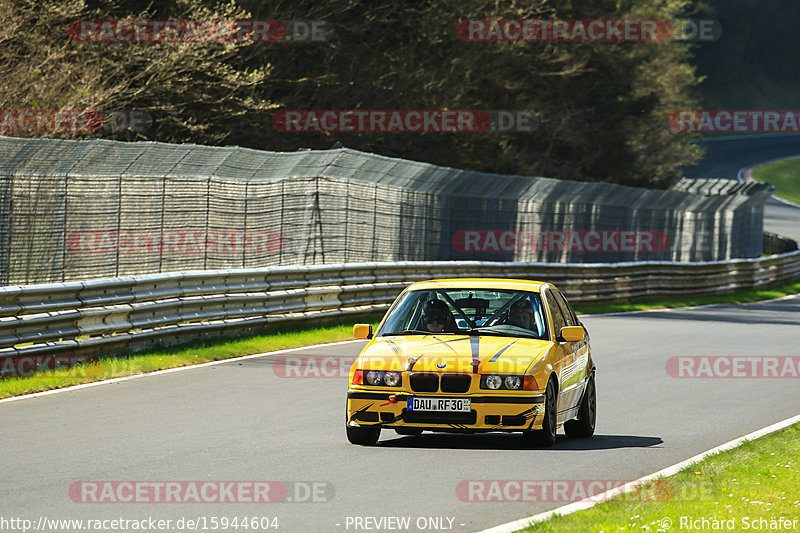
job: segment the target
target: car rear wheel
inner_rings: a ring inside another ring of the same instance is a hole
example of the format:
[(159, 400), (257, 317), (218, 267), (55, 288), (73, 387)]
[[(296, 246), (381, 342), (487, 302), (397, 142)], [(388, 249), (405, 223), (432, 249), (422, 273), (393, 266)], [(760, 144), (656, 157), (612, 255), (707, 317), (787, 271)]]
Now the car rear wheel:
[(423, 429), (413, 428), (396, 428), (395, 430), (398, 435), (409, 436), (417, 436), (423, 433)]
[(567, 436), (571, 438), (586, 438), (591, 437), (594, 433), (596, 421), (596, 394), (594, 374), (592, 373), (587, 383), (587, 386), (579, 408), (578, 419), (569, 421), (564, 424), (564, 429)]
[(548, 383), (545, 394), (545, 411), (542, 429), (530, 432), (524, 434), (527, 441), (531, 444), (542, 447), (552, 447), (556, 440), (557, 420), (556, 387), (552, 378)]
[(364, 427), (346, 426), (347, 438), (350, 443), (360, 445), (372, 445), (376, 444), (380, 436), (380, 428)]

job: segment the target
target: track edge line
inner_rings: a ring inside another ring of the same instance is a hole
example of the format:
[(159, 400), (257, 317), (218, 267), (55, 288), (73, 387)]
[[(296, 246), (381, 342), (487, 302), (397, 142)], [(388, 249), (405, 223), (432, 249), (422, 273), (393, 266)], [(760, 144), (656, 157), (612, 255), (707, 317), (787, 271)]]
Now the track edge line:
[(171, 368), (138, 374), (80, 384), (72, 386), (5, 398), (0, 400), (0, 404), (15, 401), (34, 398), (44, 396), (86, 388), (116, 383), (152, 376), (216, 365), (237, 361), (296, 351), (306, 349), (324, 347), (361, 341), (358, 339), (347, 340), (304, 346), (229, 358), (197, 364)]
[(746, 442), (775, 432), (800, 422), (800, 415), (796, 415), (718, 446), (678, 463), (601, 494), (548, 511), (482, 530), (477, 533), (510, 533), (531, 525), (542, 522), (556, 515), (564, 516), (579, 511), (588, 509), (599, 503), (604, 502), (614, 497), (634, 490), (643, 483), (656, 478), (674, 475), (686, 467), (696, 463), (710, 456), (726, 450), (735, 448)]

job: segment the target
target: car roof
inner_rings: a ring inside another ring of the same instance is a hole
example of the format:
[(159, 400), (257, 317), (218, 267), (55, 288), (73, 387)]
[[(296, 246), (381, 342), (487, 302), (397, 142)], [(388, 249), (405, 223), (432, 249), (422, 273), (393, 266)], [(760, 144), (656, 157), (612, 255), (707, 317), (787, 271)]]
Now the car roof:
[(452, 279), (437, 279), (417, 282), (407, 287), (406, 291), (417, 290), (425, 290), (449, 288), (458, 289), (462, 288), (466, 289), (470, 288), (477, 289), (497, 289), (520, 290), (535, 292), (539, 292), (547, 286), (552, 285), (546, 282), (531, 280), (496, 278), (456, 278)]

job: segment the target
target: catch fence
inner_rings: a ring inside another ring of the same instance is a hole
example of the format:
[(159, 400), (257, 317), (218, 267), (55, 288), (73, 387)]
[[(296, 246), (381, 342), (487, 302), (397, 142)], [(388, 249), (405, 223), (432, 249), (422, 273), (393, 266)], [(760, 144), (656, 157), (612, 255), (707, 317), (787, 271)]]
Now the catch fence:
[(144, 142), (128, 143), (94, 139), (81, 141), (0, 137), (0, 285), (41, 283), (179, 271), (362, 262), (465, 260), (585, 263), (632, 261), (708, 261), (761, 256), (763, 205), (770, 193), (768, 186), (721, 180), (684, 180), (672, 190), (651, 190), (608, 184), (471, 172), (344, 149), (279, 153), (239, 148)]

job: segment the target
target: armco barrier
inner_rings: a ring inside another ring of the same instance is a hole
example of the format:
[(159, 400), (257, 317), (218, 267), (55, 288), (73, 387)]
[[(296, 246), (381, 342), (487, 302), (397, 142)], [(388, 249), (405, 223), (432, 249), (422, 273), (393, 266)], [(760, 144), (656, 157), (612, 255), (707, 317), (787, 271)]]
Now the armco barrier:
[(193, 271), (0, 288), (0, 374), (8, 376), (11, 359), (49, 355), (82, 356), (139, 348), (158, 343), (172, 343), (201, 336), (259, 328), (266, 324), (385, 311), (400, 291), (411, 282), (441, 277), (487, 277), (537, 279), (553, 282), (563, 290), (572, 302), (604, 302), (635, 297), (719, 293), (800, 278), (800, 251), (760, 258), (704, 263), (679, 263), (667, 262), (578, 264), (470, 262), (409, 262), (342, 264), (231, 270)]
[(798, 243), (791, 239), (772, 233), (764, 231), (763, 236), (763, 252), (768, 255), (775, 254), (783, 254), (798, 250)]

